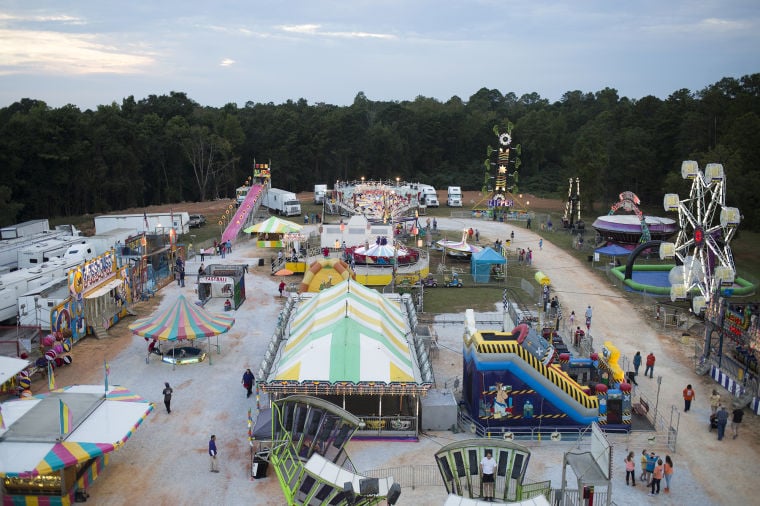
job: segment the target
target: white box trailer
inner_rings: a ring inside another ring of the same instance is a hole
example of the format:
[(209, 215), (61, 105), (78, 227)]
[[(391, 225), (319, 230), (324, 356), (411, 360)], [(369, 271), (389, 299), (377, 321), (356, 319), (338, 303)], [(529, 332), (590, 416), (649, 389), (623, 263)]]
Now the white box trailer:
[(298, 216), (302, 214), (300, 203), (297, 198), (296, 194), (282, 189), (274, 188), (269, 188), (266, 192), (262, 200), (262, 205), (276, 214), (288, 216)]
[(28, 237), (33, 235), (50, 231), (49, 223), (48, 219), (36, 219), (9, 226), (0, 228), (0, 240), (16, 239), (22, 237)]
[(95, 217), (95, 229), (97, 235), (105, 234), (117, 229), (128, 229), (141, 232), (145, 231), (149, 234), (166, 235), (172, 228), (180, 235), (188, 234), (190, 230), (190, 220), (188, 212), (165, 212), (161, 213), (130, 214), (116, 215), (103, 215)]
[(327, 184), (315, 184), (314, 187), (314, 200), (315, 204), (322, 204), (326, 196), (327, 190)]

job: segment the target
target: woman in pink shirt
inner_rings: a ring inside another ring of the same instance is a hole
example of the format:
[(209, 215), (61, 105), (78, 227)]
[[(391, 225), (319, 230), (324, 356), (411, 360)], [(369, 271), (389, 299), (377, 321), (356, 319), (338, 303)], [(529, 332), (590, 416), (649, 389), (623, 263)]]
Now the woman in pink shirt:
[(626, 485), (629, 485), (629, 477), (632, 481), (632, 485), (634, 486), (636, 485), (635, 480), (635, 471), (634, 452), (630, 451), (624, 462), (625, 463), (626, 477)]

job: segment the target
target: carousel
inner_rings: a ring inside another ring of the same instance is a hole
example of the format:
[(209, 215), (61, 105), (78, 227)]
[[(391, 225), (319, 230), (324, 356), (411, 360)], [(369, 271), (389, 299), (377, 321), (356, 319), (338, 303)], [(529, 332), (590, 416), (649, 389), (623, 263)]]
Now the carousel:
[[(207, 357), (207, 353), (195, 344), (196, 340), (204, 338), (208, 339), (208, 354), (210, 358), (211, 346), (211, 338), (216, 336), (216, 352), (220, 354), (219, 335), (226, 332), (231, 328), (235, 321), (233, 317), (212, 314), (200, 307), (190, 302), (181, 294), (171, 307), (152, 316), (135, 321), (129, 328), (133, 334), (143, 337), (148, 344), (147, 363), (152, 353), (160, 356), (163, 362), (175, 365), (197, 363), (202, 362)], [(162, 349), (162, 343), (172, 342), (172, 347), (166, 350)]]

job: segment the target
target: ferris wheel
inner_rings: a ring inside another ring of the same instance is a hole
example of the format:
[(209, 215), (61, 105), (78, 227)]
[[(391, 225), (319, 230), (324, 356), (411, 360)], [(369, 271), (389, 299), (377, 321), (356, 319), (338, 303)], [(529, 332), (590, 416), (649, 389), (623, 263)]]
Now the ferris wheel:
[(692, 181), (689, 197), (682, 200), (678, 194), (665, 194), (664, 199), (665, 211), (678, 211), (680, 228), (675, 243), (662, 243), (660, 247), (660, 258), (677, 258), (676, 265), (669, 274), (672, 300), (688, 298), (691, 294), (693, 310), (698, 313), (712, 296), (723, 288), (733, 286), (736, 271), (730, 245), (741, 219), (739, 209), (725, 206), (726, 180), (722, 164), (708, 163), (703, 172), (695, 161), (683, 161), (680, 173), (684, 179)]

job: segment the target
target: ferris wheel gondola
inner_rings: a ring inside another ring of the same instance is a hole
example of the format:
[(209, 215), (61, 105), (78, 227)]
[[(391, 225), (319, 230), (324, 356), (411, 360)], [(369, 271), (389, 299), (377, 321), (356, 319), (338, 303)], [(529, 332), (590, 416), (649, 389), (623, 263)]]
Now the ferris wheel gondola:
[(677, 258), (677, 264), (671, 272), (669, 278), (671, 282), (671, 300), (692, 296), (695, 312), (722, 289), (733, 285), (736, 271), (730, 245), (741, 219), (739, 209), (726, 206), (726, 179), (722, 164), (715, 163), (707, 164), (703, 172), (695, 161), (683, 161), (681, 170), (682, 178), (692, 181), (689, 197), (683, 200), (676, 194), (666, 194), (664, 198), (665, 211), (678, 211), (680, 228), (674, 244), (666, 243), (660, 247), (660, 257), (665, 258)]

